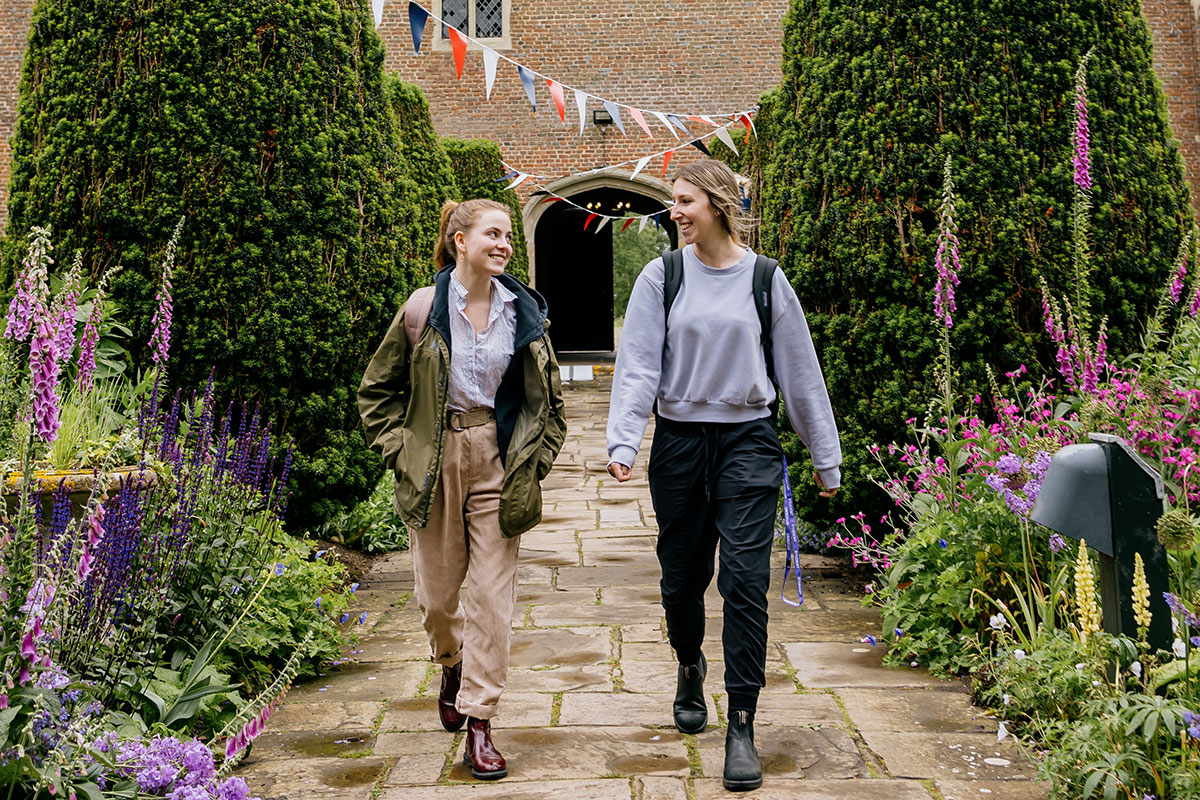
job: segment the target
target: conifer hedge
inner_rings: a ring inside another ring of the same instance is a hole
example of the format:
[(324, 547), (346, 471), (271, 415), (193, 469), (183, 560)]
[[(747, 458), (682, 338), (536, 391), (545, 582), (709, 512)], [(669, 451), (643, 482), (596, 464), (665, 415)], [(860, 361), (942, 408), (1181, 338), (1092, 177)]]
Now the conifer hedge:
[(509, 206), (512, 211), (513, 239), (513, 254), (506, 271), (523, 282), (528, 282), (528, 258), (524, 232), (522, 212), (516, 193), (505, 188), (511, 182), (502, 178), (507, 171), (501, 163), (501, 153), (497, 144), (488, 140), (459, 140), (443, 137), (442, 144), (450, 158), (460, 199), (488, 198)]
[(268, 3), (230, 3), (219, 0), (169, 0), (149, 4), (132, 0), (39, 0), (34, 9), (15, 129), (6, 270), (9, 274), (25, 232), (34, 224), (52, 226), (60, 260), (75, 247), (82, 250), (93, 277), (115, 262), (125, 265), (113, 291), (134, 331), (134, 361), (145, 367), (160, 253), (179, 217), (186, 219), (176, 264), (174, 329), (169, 381), (186, 391), (201, 384), (214, 366), (221, 398), (255, 402), (273, 422), (277, 440), (288, 436), (298, 447), (291, 521), (310, 524), (367, 495), (382, 473), (381, 463), (365, 446), (354, 401), (358, 378), (416, 269), (404, 225), (415, 217), (394, 119), (383, 90), (383, 50), (364, 0), (278, 0)]
[[(832, 514), (869, 506), (870, 444), (904, 440), (906, 419), (922, 416), (930, 397), (938, 334), (932, 318), (936, 226), (943, 164), (950, 155), (959, 193), (958, 218), (963, 269), (952, 336), (960, 389), (988, 397), (984, 367), (991, 363), (999, 374), (1038, 358), (1050, 363), (1043, 341), (1038, 278), (1061, 290), (1071, 284), (1070, 233), (1073, 75), (1084, 54), (1094, 47), (1088, 70), (1095, 191), (1092, 216), (1093, 314), (1108, 315), (1112, 349), (1118, 358), (1136, 346), (1141, 320), (1160, 288), (1192, 211), (1177, 144), (1168, 126), (1164, 96), (1152, 68), (1151, 38), (1137, 0), (1025, 0), (1019, 4), (947, 0), (793, 0), (784, 24), (783, 83), (766, 98), (757, 126), (765, 137), (759, 203), (763, 252), (779, 256), (806, 309), (842, 428), (848, 484)], [(829, 513), (808, 508), (813, 521), (829, 521)], [(738, 162), (751, 172), (751, 153)]]

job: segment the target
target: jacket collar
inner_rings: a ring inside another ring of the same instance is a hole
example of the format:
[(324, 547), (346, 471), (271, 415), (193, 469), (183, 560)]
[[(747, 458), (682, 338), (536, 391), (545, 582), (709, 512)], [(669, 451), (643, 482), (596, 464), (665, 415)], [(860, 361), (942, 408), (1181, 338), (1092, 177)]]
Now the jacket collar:
[[(507, 274), (502, 274), (496, 280), (515, 296), (516, 326), (514, 338), (514, 353), (543, 336), (548, 307), (544, 298), (535, 290)], [(437, 272), (434, 279), (435, 294), (428, 324), (436, 329), (452, 349), (449, 312), (450, 280), (454, 265), (450, 264)]]

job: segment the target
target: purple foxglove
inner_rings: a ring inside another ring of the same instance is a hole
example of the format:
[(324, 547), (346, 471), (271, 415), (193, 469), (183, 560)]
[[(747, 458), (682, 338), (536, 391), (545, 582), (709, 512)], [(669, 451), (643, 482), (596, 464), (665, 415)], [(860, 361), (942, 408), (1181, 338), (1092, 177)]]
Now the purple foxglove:
[(1184, 281), (1187, 271), (1187, 255), (1185, 250), (1180, 261), (1169, 290), (1169, 298), (1172, 305), (1178, 305), (1184, 288)]
[(953, 324), (952, 314), (956, 309), (954, 289), (960, 283), (958, 275), (961, 268), (958, 251), (958, 242), (955, 232), (957, 228), (954, 218), (955, 208), (955, 199), (950, 157), (947, 157), (944, 168), (944, 181), (936, 251), (934, 261), (937, 277), (935, 286), (934, 309), (935, 319), (947, 328), (951, 328)]
[(21, 656), (25, 659), (32, 662), (37, 657), (37, 653), (35, 645), (32, 631), (26, 632), (21, 648)]
[(29, 235), (31, 241), (27, 255), (22, 265), (23, 269), (16, 282), (16, 293), (9, 305), (5, 335), (18, 341), (25, 341), (33, 330), (37, 321), (44, 313), (49, 294), (48, 281), (48, 267), (55, 262), (48, 254), (53, 248), (49, 240), (50, 232), (48, 228), (34, 227)]
[(166, 248), (162, 263), (162, 277), (157, 299), (158, 306), (152, 318), (151, 323), (154, 329), (149, 343), (153, 362), (157, 365), (165, 364), (169, 357), (173, 302), (171, 296), (174, 259), (184, 220), (181, 217)]
[(47, 315), (39, 319), (30, 346), (30, 366), (33, 388), (33, 414), (35, 426), (38, 434), (45, 442), (52, 442), (56, 436), (60, 425), (60, 402), (57, 390), (59, 367), (56, 359), (55, 332), (52, 319)]
[(65, 279), (64, 285), (54, 300), (50, 313), (55, 325), (55, 337), (54, 348), (55, 360), (60, 364), (68, 358), (75, 345), (76, 315), (82, 282), (82, 255), (77, 255)]
[(1196, 291), (1192, 299), (1188, 314), (1192, 317), (1196, 317), (1199, 312), (1200, 314), (1200, 282), (1198, 282)]
[(1074, 147), (1073, 165), (1074, 169), (1074, 182), (1082, 191), (1090, 191), (1093, 187), (1091, 172), (1090, 145), (1090, 134), (1088, 120), (1088, 105), (1086, 75), (1087, 63), (1091, 52), (1081, 62), (1075, 77), (1075, 123), (1073, 139)]

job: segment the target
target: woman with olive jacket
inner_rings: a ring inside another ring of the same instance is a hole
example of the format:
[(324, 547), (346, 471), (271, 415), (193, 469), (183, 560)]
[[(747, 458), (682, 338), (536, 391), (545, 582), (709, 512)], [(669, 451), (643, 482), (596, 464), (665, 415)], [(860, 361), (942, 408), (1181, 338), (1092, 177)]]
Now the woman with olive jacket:
[[(432, 302), (426, 323), (410, 353), (405, 318), (412, 299), (401, 308), (363, 376), (357, 397), (368, 443), (396, 475), (394, 506), (410, 528), (416, 595), (431, 644), (431, 659), (444, 667), (438, 706), (443, 727), (453, 732), (468, 723), (464, 759), (477, 779), (497, 779), (507, 775), (507, 764), (492, 742), (490, 726), (507, 678), (512, 614), (516, 596), (519, 536), (542, 520), (541, 481), (548, 473), (564, 441), (566, 430), (558, 363), (548, 337), (547, 305), (541, 295), (503, 272), (512, 253), (509, 209), (493, 201), (480, 199), (444, 206)], [(464, 579), (468, 589), (465, 612), (459, 598)]]

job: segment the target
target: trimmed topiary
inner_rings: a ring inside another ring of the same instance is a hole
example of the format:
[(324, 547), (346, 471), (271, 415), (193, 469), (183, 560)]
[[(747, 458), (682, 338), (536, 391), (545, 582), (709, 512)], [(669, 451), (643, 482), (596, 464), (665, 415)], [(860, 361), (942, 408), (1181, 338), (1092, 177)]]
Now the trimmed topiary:
[(512, 209), (513, 239), (513, 254), (506, 271), (523, 282), (528, 282), (528, 258), (523, 225), (522, 211), (516, 193), (505, 188), (510, 181), (502, 179), (507, 171), (501, 163), (501, 153), (497, 144), (488, 140), (459, 140), (443, 137), (442, 144), (450, 158), (456, 182), (459, 199), (488, 198), (507, 205)]
[[(1036, 0), (1016, 4), (859, 0), (793, 0), (785, 20), (782, 86), (767, 98), (758, 129), (769, 134), (760, 190), (763, 252), (780, 258), (806, 309), (841, 425), (848, 486), (832, 509), (835, 516), (849, 509), (887, 506), (866, 479), (873, 463), (868, 446), (905, 439), (907, 419), (921, 418), (934, 391), (932, 367), (939, 349), (933, 316), (934, 254), (943, 165), (950, 156), (957, 188), (962, 268), (952, 335), (959, 390), (987, 397), (985, 364), (1001, 373), (1039, 358), (1048, 365), (1038, 280), (1043, 277), (1059, 293), (1071, 285), (1072, 122), (1074, 74), (1085, 53), (1095, 48), (1088, 65), (1094, 189), (1092, 214), (1092, 317), (1108, 316), (1111, 350), (1118, 358), (1136, 346), (1142, 317), (1152, 306), (1192, 215), (1180, 154), (1168, 125), (1164, 96), (1152, 68), (1151, 38), (1137, 0), (1090, 0), (1069, 4)], [(813, 521), (830, 519), (830, 505), (809, 505)]]
[(370, 494), (382, 471), (380, 460), (365, 448), (354, 400), (360, 374), (415, 272), (404, 222), (414, 218), (397, 137), (397, 124), (383, 93), (383, 49), (363, 0), (281, 0), (275, 3), (175, 2), (40, 0), (34, 8), (16, 126), (7, 256), (9, 271), (26, 232), (32, 224), (52, 226), (60, 257), (78, 247), (93, 278), (114, 262), (125, 265), (112, 290), (134, 332), (134, 366), (146, 367), (159, 255), (179, 217), (185, 218), (175, 272), (175, 328), (169, 380), (177, 387), (195, 387), (215, 368), (219, 398), (255, 402), (275, 426), (276, 441), (291, 439), (297, 447), (290, 521), (311, 524)]

